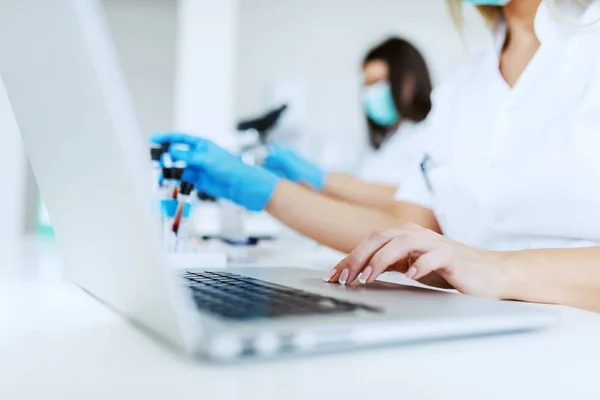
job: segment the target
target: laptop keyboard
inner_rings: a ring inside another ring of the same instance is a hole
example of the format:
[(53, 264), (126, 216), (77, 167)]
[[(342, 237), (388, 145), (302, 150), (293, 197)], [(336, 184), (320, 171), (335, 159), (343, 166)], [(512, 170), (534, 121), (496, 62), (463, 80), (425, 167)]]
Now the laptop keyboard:
[(181, 275), (185, 285), (191, 289), (196, 306), (201, 310), (229, 319), (246, 320), (265, 318), (278, 318), (292, 316), (307, 316), (351, 313), (356, 311), (379, 312), (377, 308), (323, 296), (264, 281), (227, 272), (192, 272), (188, 271)]

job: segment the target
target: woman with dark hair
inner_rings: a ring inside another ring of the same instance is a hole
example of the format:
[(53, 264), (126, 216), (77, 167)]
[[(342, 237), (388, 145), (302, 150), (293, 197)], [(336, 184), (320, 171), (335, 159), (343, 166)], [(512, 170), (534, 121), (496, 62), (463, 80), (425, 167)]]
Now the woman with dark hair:
[(418, 135), (416, 125), (427, 117), (431, 108), (431, 96), (432, 86), (428, 69), (423, 57), (415, 47), (405, 40), (393, 37), (376, 46), (365, 56), (362, 66), (364, 79), (363, 102), (368, 128), (370, 146), (373, 152), (362, 164), (357, 173), (358, 179), (381, 184), (397, 184), (406, 170), (422, 159), (422, 138)]
[(367, 53), (362, 63), (363, 81), (362, 99), (372, 152), (363, 162), (355, 176), (339, 173), (325, 171), (300, 156), (291, 149), (275, 145), (270, 147), (270, 153), (265, 162), (264, 167), (293, 182), (300, 183), (329, 197), (353, 204), (385, 210), (394, 204), (394, 195), (404, 175), (422, 161), (424, 136), (419, 134), (419, 125), (428, 115), (432, 106), (430, 97), (432, 86), (429, 73), (424, 58), (415, 47), (405, 40), (393, 37), (381, 43)]

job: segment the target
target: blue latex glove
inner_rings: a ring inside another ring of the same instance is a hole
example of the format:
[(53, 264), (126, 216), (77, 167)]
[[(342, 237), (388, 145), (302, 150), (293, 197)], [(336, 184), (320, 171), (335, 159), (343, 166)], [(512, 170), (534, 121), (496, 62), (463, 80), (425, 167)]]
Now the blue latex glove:
[(269, 148), (269, 153), (264, 162), (264, 167), (277, 174), (293, 182), (300, 183), (304, 183), (319, 191), (322, 191), (325, 183), (326, 173), (315, 165), (296, 154), (294, 151), (286, 147), (278, 145), (271, 145)]
[(259, 211), (264, 210), (274, 191), (280, 179), (278, 176), (264, 169), (245, 164), (240, 157), (234, 155), (210, 141), (202, 138), (178, 133), (161, 133), (152, 135), (150, 142), (158, 144), (168, 142), (172, 144), (183, 144), (189, 146), (189, 150), (180, 149), (175, 146), (171, 146), (169, 151), (174, 161), (184, 161), (187, 165), (184, 174), (184, 179), (194, 184), (197, 190), (217, 198), (227, 199), (251, 211)]

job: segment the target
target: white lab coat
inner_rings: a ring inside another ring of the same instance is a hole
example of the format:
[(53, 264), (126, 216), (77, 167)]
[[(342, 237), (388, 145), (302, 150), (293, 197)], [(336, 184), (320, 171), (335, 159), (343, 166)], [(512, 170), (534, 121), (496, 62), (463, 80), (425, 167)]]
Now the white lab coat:
[(382, 146), (377, 150), (371, 150), (362, 162), (357, 170), (356, 177), (364, 181), (380, 184), (389, 185), (398, 185), (404, 176), (408, 173), (420, 162), (423, 157), (423, 149), (424, 139), (419, 130), (421, 123), (415, 123), (410, 121), (406, 121), (401, 124), (396, 132), (383, 142)]
[[(425, 150), (428, 157), (421, 168), (415, 168), (400, 185), (396, 199), (416, 203), (433, 210), (444, 233), (454, 239), (476, 247), (500, 250), (594, 246), (600, 245), (600, 23), (585, 29), (569, 27), (558, 22), (550, 12), (546, 3), (542, 2), (535, 20), (535, 27), (541, 46), (514, 87), (510, 89), (499, 72), (499, 56), (506, 29), (500, 26), (495, 33), (495, 50), (473, 64), (434, 94), (434, 107), (426, 126), (428, 141)], [(594, 0), (583, 17), (587, 21), (600, 18), (600, 0)]]

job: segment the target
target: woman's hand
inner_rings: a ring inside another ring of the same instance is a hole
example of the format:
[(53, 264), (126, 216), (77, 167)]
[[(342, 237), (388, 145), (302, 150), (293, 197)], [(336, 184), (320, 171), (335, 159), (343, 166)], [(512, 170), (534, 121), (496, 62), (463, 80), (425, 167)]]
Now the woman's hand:
[(314, 164), (301, 157), (291, 149), (280, 145), (275, 144), (269, 146), (269, 153), (264, 163), (265, 168), (293, 182), (307, 185), (317, 191), (322, 191), (324, 187), (326, 178), (326, 173)]
[(186, 145), (188, 149), (181, 149), (176, 146), (171, 146), (169, 151), (174, 161), (182, 161), (186, 163), (184, 178), (194, 184), (197, 190), (217, 198), (224, 198), (252, 211), (261, 211), (266, 207), (280, 180), (278, 176), (264, 169), (245, 164), (239, 156), (233, 154), (204, 138), (178, 133), (164, 133), (151, 136), (151, 142), (156, 144), (169, 143), (173, 145)]
[(324, 279), (329, 282), (338, 282), (342, 284), (351, 284), (357, 279), (363, 284), (373, 282), (382, 272), (393, 271), (403, 273), (410, 279), (419, 280), (434, 272), (438, 274), (456, 289), (465, 294), (496, 298), (503, 298), (505, 279), (508, 270), (502, 253), (477, 249), (454, 241), (432, 231), (413, 224), (408, 224), (401, 228), (375, 232), (334, 268)]

